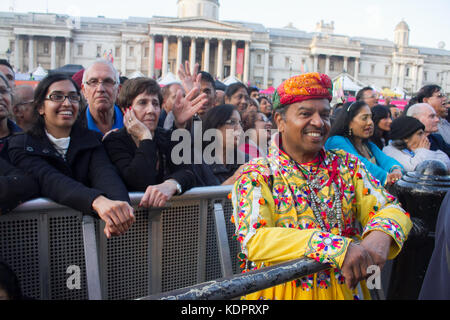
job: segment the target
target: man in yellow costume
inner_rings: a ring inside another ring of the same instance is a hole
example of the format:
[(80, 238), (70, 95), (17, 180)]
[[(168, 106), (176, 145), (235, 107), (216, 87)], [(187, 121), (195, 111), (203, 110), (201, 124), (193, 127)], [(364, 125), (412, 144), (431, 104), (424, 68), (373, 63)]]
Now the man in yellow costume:
[[(282, 83), (274, 94), (273, 115), (279, 132), (274, 135), (267, 157), (254, 159), (245, 166), (232, 191), (233, 214), (232, 221), (236, 226), (236, 237), (241, 245), (241, 256), (245, 270), (264, 267), (307, 256), (330, 266), (327, 270), (245, 296), (244, 299), (274, 299), (279, 300), (302, 299), (370, 299), (364, 279), (371, 275), (367, 267), (375, 265), (382, 268), (387, 259), (393, 259), (400, 251), (412, 226), (409, 216), (400, 206), (397, 200), (384, 189), (380, 182), (370, 175), (362, 163), (354, 156), (343, 151), (325, 151), (323, 147), (330, 131), (330, 107), (332, 84), (327, 74), (309, 73), (290, 78)], [(358, 295), (357, 284), (361, 284), (363, 296)]]

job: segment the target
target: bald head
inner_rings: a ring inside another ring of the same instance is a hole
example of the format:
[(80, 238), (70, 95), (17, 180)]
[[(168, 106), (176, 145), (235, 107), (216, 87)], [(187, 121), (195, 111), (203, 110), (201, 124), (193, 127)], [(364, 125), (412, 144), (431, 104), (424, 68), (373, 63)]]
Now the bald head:
[(16, 120), (16, 124), (20, 127), (25, 131), (31, 128), (35, 121), (35, 117), (33, 105), (34, 94), (34, 90), (32, 86), (28, 85), (20, 85), (15, 88), (14, 99), (13, 113)]
[(429, 134), (432, 133), (437, 132), (438, 130), (439, 117), (437, 116), (436, 112), (432, 106), (426, 103), (417, 103), (408, 108), (406, 115), (413, 117), (417, 119), (422, 122), (425, 126), (425, 132)]

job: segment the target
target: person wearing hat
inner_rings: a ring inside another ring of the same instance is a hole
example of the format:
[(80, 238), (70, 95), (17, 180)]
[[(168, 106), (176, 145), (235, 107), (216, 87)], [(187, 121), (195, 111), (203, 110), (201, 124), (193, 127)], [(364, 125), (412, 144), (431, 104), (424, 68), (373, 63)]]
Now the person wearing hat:
[(414, 117), (403, 116), (396, 119), (392, 122), (390, 136), (391, 141), (390, 141), (389, 145), (383, 148), (384, 153), (400, 162), (406, 171), (414, 171), (417, 165), (426, 160), (439, 160), (443, 162), (447, 165), (448, 170), (450, 170), (450, 159), (443, 151), (439, 150), (434, 151), (430, 150), (430, 142), (427, 137), (424, 124)]
[[(382, 268), (388, 258), (393, 259), (400, 251), (411, 228), (411, 221), (396, 199), (385, 190), (378, 180), (372, 177), (358, 158), (341, 150), (327, 152), (323, 147), (330, 131), (330, 107), (332, 83), (328, 76), (320, 73), (308, 73), (287, 79), (277, 89), (273, 98), (273, 118), (278, 130), (273, 137), (267, 157), (253, 159), (243, 167), (230, 196), (233, 206), (232, 220), (236, 228), (235, 238), (240, 242), (242, 251), (239, 255), (243, 272), (306, 257), (328, 265), (329, 269), (247, 295), (242, 299), (293, 299), (370, 299), (364, 280), (371, 275), (367, 267), (375, 265)], [(356, 227), (357, 220), (363, 227), (362, 232)]]

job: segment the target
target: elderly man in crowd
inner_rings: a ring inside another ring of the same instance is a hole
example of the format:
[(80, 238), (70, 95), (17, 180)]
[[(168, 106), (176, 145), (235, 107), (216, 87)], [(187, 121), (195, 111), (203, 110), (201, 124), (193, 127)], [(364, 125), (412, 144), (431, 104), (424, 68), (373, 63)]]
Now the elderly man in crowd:
[(360, 90), (357, 93), (356, 97), (356, 101), (363, 101), (371, 108), (378, 104), (378, 94), (370, 87), (365, 87)]
[(443, 138), (438, 132), (438, 126), (440, 119), (436, 112), (434, 108), (427, 103), (418, 103), (409, 107), (406, 114), (408, 116), (414, 117), (423, 123), (425, 127), (425, 135), (426, 133), (430, 142), (430, 150), (434, 151), (438, 150), (442, 150), (444, 152), (450, 157), (450, 145), (445, 142)]
[(119, 74), (112, 64), (105, 60), (98, 60), (84, 71), (82, 83), (82, 92), (88, 103), (86, 110), (81, 113), (82, 120), (88, 128), (101, 133), (104, 135), (112, 129), (119, 129), (123, 127), (123, 118), (121, 110), (115, 103), (120, 87), (120, 81)]
[(32, 86), (28, 85), (20, 85), (15, 88), (13, 108), (13, 112), (16, 123), (22, 130), (26, 131), (31, 128), (36, 119), (33, 108), (34, 96), (34, 90)]
[[(236, 227), (236, 237), (242, 249), (240, 256), (244, 270), (264, 267), (307, 256), (330, 266), (327, 270), (280, 285), (247, 295), (246, 299), (294, 300), (299, 299), (351, 299), (370, 298), (364, 280), (370, 275), (367, 267), (376, 265), (381, 269), (388, 258), (393, 259), (400, 251), (412, 225), (410, 220), (396, 199), (385, 190), (378, 180), (374, 179), (358, 158), (341, 150), (333, 151), (323, 150), (330, 131), (330, 107), (332, 83), (327, 74), (309, 73), (288, 79), (279, 86), (274, 95), (273, 116), (279, 132), (273, 136), (268, 156), (251, 160), (242, 170), (232, 192), (233, 216), (232, 220)], [(357, 221), (362, 225), (362, 233), (357, 226)], [(360, 285), (363, 296), (357, 292)]]

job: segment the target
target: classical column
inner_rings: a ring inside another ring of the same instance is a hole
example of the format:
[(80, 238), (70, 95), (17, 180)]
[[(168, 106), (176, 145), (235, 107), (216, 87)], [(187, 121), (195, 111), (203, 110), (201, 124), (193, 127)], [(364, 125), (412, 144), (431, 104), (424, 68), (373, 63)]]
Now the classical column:
[(56, 42), (54, 37), (52, 37), (51, 40), (51, 64), (50, 68), (53, 69), (57, 68), (56, 67)]
[(250, 43), (251, 42), (247, 41), (245, 43), (244, 63), (244, 70), (243, 81), (245, 85), (247, 85), (249, 80), (249, 62), (250, 48)]
[(359, 72), (359, 59), (357, 58), (356, 57), (355, 61), (354, 76), (355, 80), (358, 80)]
[(124, 40), (122, 40), (121, 53), (121, 74), (122, 76), (126, 76), (126, 65), (127, 47), (127, 42)]
[(264, 73), (263, 84), (264, 88), (266, 88), (268, 87), (269, 69), (269, 49), (265, 49), (264, 60)]
[(398, 65), (395, 61), (393, 64), (392, 76), (391, 85), (391, 87), (392, 89), (396, 87), (398, 82)]
[(142, 71), (142, 63), (143, 51), (143, 47), (142, 40), (137, 40), (138, 48), (137, 47), (138, 51), (136, 57), (137, 61), (136, 66), (136, 70), (140, 72)]
[(34, 70), (34, 40), (33, 36), (29, 36), (29, 40), (28, 55), (29, 56), (28, 61), (29, 59), (28, 64), (29, 72), (33, 72)]
[(163, 39), (163, 51), (162, 70), (162, 77), (163, 77), (167, 74), (168, 68), (168, 53), (169, 41), (168, 36), (164, 36)]
[(15, 39), (14, 48), (14, 61), (15, 69), (17, 70), (21, 70), (22, 72), (22, 67), (20, 63), (21, 59), (20, 60), (19, 47), (19, 39), (20, 41), (19, 35), (16, 35)]
[(403, 63), (399, 65), (399, 81), (398, 86), (403, 89), (404, 85), (405, 73), (405, 63), (404, 65)]
[(417, 85), (418, 66), (416, 65), (413, 66), (412, 77), (412, 89), (413, 91), (417, 91), (418, 90)]
[(191, 73), (193, 72), (196, 61), (196, 38), (194, 37), (191, 38), (190, 56), (190, 61)]
[(420, 89), (422, 87), (423, 83), (423, 65), (419, 65), (418, 68), (418, 76), (417, 85), (417, 89)]
[(65, 64), (70, 64), (71, 62), (71, 46), (70, 39), (71, 38), (67, 37), (65, 39)]
[(344, 56), (343, 59), (344, 59), (343, 66), (343, 70), (344, 72), (348, 72), (348, 57)]
[(210, 64), (210, 40), (207, 38), (205, 38), (204, 51), (204, 66), (202, 69), (207, 72), (209, 72)]
[(218, 51), (217, 56), (218, 54), (217, 61), (217, 78), (220, 80), (224, 79), (223, 78), (223, 39), (218, 39)]
[(231, 61), (230, 72), (230, 76), (235, 77), (236, 75), (236, 40), (232, 40), (231, 53)]
[(176, 70), (178, 76), (178, 71), (181, 64), (183, 64), (182, 57), (182, 50), (183, 48), (182, 37), (177, 37), (177, 52), (176, 65), (177, 63)]
[(326, 55), (325, 67), (325, 71), (324, 73), (328, 75), (329, 73), (330, 60), (330, 56), (328, 55)]
[(313, 58), (313, 72), (318, 72), (318, 55), (314, 55)]
[(149, 78), (153, 78), (154, 77), (154, 73), (155, 51), (155, 40), (153, 36), (151, 34), (149, 37), (149, 46), (148, 65), (148, 76)]

